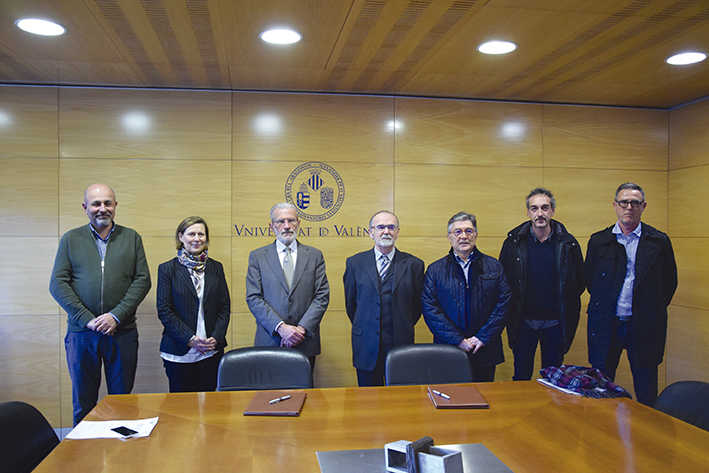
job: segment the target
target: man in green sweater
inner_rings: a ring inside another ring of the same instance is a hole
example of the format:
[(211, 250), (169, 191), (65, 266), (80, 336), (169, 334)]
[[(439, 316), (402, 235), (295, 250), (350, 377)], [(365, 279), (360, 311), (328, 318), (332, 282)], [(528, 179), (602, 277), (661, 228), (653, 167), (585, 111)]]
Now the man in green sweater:
[(68, 328), (65, 340), (68, 367), (72, 383), (73, 418), (75, 426), (96, 405), (101, 377), (101, 367), (104, 363), (108, 394), (126, 394), (132, 391), (137, 363), (138, 337), (135, 315), (138, 306), (150, 289), (150, 276), (141, 238), (134, 230), (113, 223), (117, 204), (114, 191), (105, 184), (93, 184), (86, 189), (82, 206), (89, 219), (89, 224), (68, 231), (61, 237), (50, 282), (50, 293), (68, 314)]

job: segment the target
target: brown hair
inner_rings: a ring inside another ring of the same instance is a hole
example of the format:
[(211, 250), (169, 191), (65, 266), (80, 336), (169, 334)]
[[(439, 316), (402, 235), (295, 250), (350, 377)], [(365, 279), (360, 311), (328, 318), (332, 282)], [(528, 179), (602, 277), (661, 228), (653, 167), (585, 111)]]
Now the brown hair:
[(178, 226), (175, 233), (176, 249), (179, 250), (183, 247), (183, 243), (180, 239), (180, 235), (183, 234), (186, 229), (193, 225), (198, 224), (203, 224), (205, 228), (206, 239), (205, 250), (208, 246), (209, 242), (209, 232), (208, 227), (206, 221), (202, 217), (196, 216), (191, 216), (184, 219)]
[(544, 195), (549, 198), (552, 210), (555, 210), (556, 204), (555, 198), (550, 190), (541, 187), (537, 187), (531, 191), (526, 198), (526, 206), (529, 210), (529, 201), (533, 196), (538, 195)]

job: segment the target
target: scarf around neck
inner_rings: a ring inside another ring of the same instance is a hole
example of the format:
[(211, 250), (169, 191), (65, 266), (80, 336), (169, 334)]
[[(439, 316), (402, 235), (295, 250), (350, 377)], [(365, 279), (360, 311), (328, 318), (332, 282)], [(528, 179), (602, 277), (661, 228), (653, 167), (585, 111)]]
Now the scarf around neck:
[(178, 260), (181, 264), (187, 268), (197, 272), (203, 272), (205, 269), (206, 263), (208, 256), (208, 252), (205, 248), (199, 255), (194, 255), (184, 250), (184, 248), (177, 251), (177, 256)]

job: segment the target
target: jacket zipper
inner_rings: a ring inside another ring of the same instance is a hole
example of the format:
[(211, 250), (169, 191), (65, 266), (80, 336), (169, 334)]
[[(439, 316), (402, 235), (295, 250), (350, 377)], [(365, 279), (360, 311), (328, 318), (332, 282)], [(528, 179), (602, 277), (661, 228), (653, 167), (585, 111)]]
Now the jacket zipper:
[(104, 259), (101, 260), (101, 279), (100, 298), (100, 302), (101, 314), (105, 313), (104, 310), (104, 275), (105, 257), (104, 255)]

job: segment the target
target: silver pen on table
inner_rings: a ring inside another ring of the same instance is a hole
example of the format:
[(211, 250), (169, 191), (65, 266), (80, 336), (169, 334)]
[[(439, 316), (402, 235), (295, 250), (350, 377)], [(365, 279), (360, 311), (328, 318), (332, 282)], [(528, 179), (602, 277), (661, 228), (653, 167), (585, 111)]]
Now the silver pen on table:
[(450, 396), (445, 393), (441, 392), (437, 390), (432, 390), (433, 393), (445, 399), (450, 399)]
[(288, 394), (283, 396), (269, 400), (269, 404), (274, 404), (291, 398), (291, 395)]

